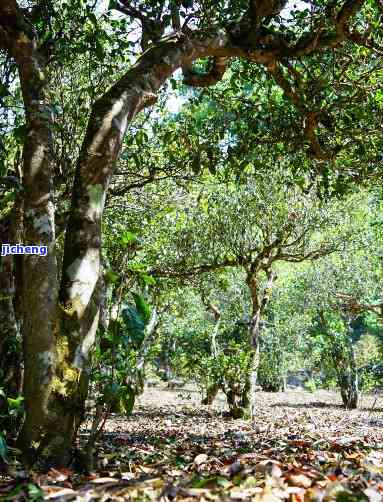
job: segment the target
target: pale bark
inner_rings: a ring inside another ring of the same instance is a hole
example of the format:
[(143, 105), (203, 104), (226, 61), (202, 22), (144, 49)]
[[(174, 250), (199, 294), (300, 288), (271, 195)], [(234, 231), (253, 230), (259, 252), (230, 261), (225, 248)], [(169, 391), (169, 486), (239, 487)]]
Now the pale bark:
[(250, 403), (251, 417), (255, 417), (255, 398), (257, 386), (259, 362), (260, 360), (260, 336), (264, 324), (262, 318), (270, 298), (273, 285), (276, 275), (273, 271), (267, 270), (267, 282), (262, 292), (260, 290), (259, 281), (257, 276), (259, 272), (256, 266), (250, 268), (247, 279), (247, 283), (250, 291), (252, 307), (252, 314), (249, 325), (248, 334), (249, 344), (252, 350), (251, 367), (248, 386), (250, 395)]
[(23, 211), (24, 227), (23, 244), (28, 245), (35, 244), (47, 246), (47, 256), (28, 255), (23, 257), (22, 266), (22, 327), (24, 347), (24, 389), (26, 416), (20, 439), (25, 450), (42, 448), (42, 439), (54, 420), (49, 411), (52, 389), (52, 380), (56, 372), (57, 358), (56, 344), (57, 324), (57, 266), (55, 254), (55, 236), (53, 190), (52, 131), (52, 118), (47, 95), (47, 83), (45, 75), (45, 61), (38, 48), (39, 44), (35, 31), (15, 0), (4, 0), (0, 5), (0, 43), (17, 62), (25, 110), (26, 126), (26, 136), (23, 147), (23, 194), (24, 206)]
[(220, 315), (219, 317), (215, 322), (214, 328), (213, 328), (211, 336), (211, 353), (214, 358), (217, 357), (218, 353), (217, 337), (218, 335), (221, 321), (220, 320)]
[(18, 63), (26, 115), (27, 131), (23, 152), (24, 245), (36, 244), (47, 246), (47, 256), (28, 255), (23, 257), (23, 292), (22, 296), (23, 312), (22, 328), (23, 332), (25, 369), (24, 376), (24, 388), (26, 417), (20, 438), (21, 443), (28, 449), (34, 443), (38, 450), (42, 445), (42, 431), (48, 430), (51, 424), (58, 420), (58, 416), (50, 413), (50, 400), (52, 392), (52, 382), (55, 376), (58, 357), (56, 344), (57, 328), (57, 266), (55, 252), (55, 234), (53, 192), (52, 129), (52, 119), (46, 92), (47, 83), (44, 74), (44, 64), (36, 49), (36, 42), (23, 37), (14, 52)]
[[(214, 320), (214, 325), (213, 329), (211, 333), (211, 356), (215, 359), (218, 355), (218, 351), (217, 338), (219, 331), (221, 320), (221, 313), (218, 307), (212, 303), (205, 299), (204, 295), (203, 298), (205, 300), (206, 308), (212, 312)], [(222, 382), (214, 382), (211, 386), (206, 389), (206, 393), (204, 398), (202, 399), (201, 403), (205, 405), (211, 405), (213, 402), (220, 389), (223, 388)]]

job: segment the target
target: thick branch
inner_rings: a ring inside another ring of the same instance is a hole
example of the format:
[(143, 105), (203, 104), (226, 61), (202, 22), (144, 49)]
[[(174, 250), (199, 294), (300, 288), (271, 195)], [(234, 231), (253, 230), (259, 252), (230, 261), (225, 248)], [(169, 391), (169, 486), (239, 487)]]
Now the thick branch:
[(325, 49), (334, 48), (338, 46), (347, 39), (350, 19), (363, 7), (365, 0), (347, 0), (343, 5), (334, 21), (336, 32), (335, 34), (329, 33), (325, 31), (321, 24), (314, 32), (308, 35), (305, 35), (297, 41), (295, 45), (289, 47), (285, 52), (285, 57), (300, 57), (310, 54), (318, 49)]
[(296, 107), (304, 116), (304, 125), (303, 132), (306, 139), (310, 146), (314, 157), (319, 160), (330, 160), (334, 158), (336, 154), (334, 151), (329, 152), (324, 150), (320, 144), (316, 132), (322, 113), (322, 111), (311, 111), (307, 109), (303, 98), (290, 84), (283, 74), (277, 62), (273, 62), (267, 65), (267, 69), (277, 83), (291, 100)]
[(67, 228), (64, 255), (62, 281), (60, 296), (62, 303), (75, 312), (79, 320), (86, 314), (98, 278), (100, 259), (101, 222), (106, 194), (128, 125), (142, 109), (154, 103), (159, 89), (177, 68), (200, 57), (210, 56), (243, 55), (243, 51), (229, 45), (229, 41), (224, 33), (219, 32), (209, 37), (201, 37), (198, 32), (187, 37), (181, 34), (170, 36), (146, 51), (132, 68), (103, 96), (94, 104), (78, 162), (72, 194), (72, 208)]
[(368, 304), (362, 303), (358, 300), (354, 296), (342, 293), (336, 293), (336, 297), (340, 299), (344, 303), (334, 306), (337, 308), (341, 308), (341, 310), (354, 314), (359, 314), (363, 312), (370, 311), (382, 317), (383, 311), (383, 301), (376, 303), (372, 304)]
[(213, 60), (212, 65), (209, 71), (205, 74), (201, 74), (196, 72), (189, 66), (183, 68), (184, 79), (184, 83), (191, 86), (198, 87), (208, 87), (213, 85), (222, 79), (227, 68), (230, 58), (226, 57), (214, 57)]
[(337, 246), (330, 246), (324, 247), (306, 253), (286, 254), (282, 252), (276, 257), (276, 260), (297, 263), (302, 262), (308, 260), (315, 260), (328, 255), (338, 250)]

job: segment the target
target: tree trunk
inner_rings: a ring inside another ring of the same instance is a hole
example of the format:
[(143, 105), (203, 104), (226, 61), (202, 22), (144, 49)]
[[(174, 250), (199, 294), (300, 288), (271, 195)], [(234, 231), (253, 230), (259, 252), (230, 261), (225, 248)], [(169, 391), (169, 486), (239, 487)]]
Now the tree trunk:
[[(55, 232), (53, 190), (52, 133), (52, 117), (48, 102), (44, 63), (36, 49), (37, 41), (25, 37), (16, 42), (14, 50), (18, 65), (25, 109), (27, 132), (23, 150), (23, 191), (24, 244), (46, 246), (47, 252), (44, 256), (30, 255), (23, 256), (22, 310), (23, 318), (22, 326), (24, 349), (24, 390), (26, 417), (19, 440), (27, 454), (27, 459), (31, 461), (34, 445), (39, 453), (44, 450), (48, 431), (53, 424), (60, 421), (60, 414), (51, 407), (51, 398), (57, 387), (57, 369), (60, 365), (60, 352), (57, 346), (58, 325), (57, 320), (57, 306), (58, 274), (55, 251)], [(61, 444), (61, 438), (57, 437), (56, 441)]]
[(205, 397), (201, 400), (201, 404), (206, 405), (212, 405), (214, 400), (217, 395), (220, 388), (220, 385), (214, 384), (212, 385), (206, 389)]
[(249, 324), (248, 333), (249, 344), (252, 350), (251, 365), (248, 385), (250, 396), (248, 400), (250, 404), (252, 419), (255, 415), (255, 398), (257, 386), (259, 362), (260, 360), (260, 336), (263, 325), (262, 316), (270, 299), (272, 288), (276, 275), (272, 270), (268, 269), (266, 272), (268, 280), (262, 292), (260, 292), (259, 284), (257, 275), (258, 271), (255, 263), (249, 271), (247, 278), (247, 283), (250, 291), (252, 306), (252, 316)]
[[(28, 94), (34, 88), (35, 74), (21, 71), (29, 131), (24, 149), (24, 174), (26, 223), (25, 242), (48, 245), (47, 257), (25, 257), (24, 327), (26, 371), (25, 380), (26, 418), (20, 439), (24, 449), (36, 444), (34, 455), (55, 465), (67, 464), (70, 459), (70, 451), (84, 408), (87, 391), (89, 353), (94, 344), (100, 309), (100, 295), (97, 287), (100, 271), (101, 223), (106, 194), (127, 127), (140, 110), (156, 101), (157, 92), (170, 75), (185, 62), (208, 54), (224, 52), (222, 36), (213, 38), (169, 39), (148, 50), (128, 72), (102, 97), (94, 104), (76, 169), (69, 220), (67, 224), (64, 251), (62, 278), (57, 305), (57, 269), (54, 248), (54, 214), (52, 201), (51, 120), (44, 93), (41, 64), (35, 65), (40, 75), (39, 86), (32, 97)], [(32, 53), (30, 60), (37, 60)]]
[[(16, 397), (19, 393), (21, 389), (21, 352), (19, 327), (16, 318), (14, 308), (15, 285), (14, 276), (14, 257), (10, 255), (0, 257), (0, 363), (0, 386), (5, 392), (7, 396)], [(14, 241), (10, 239), (10, 228), (15, 222), (9, 217), (0, 222), (0, 235), (2, 243), (9, 243)]]
[(234, 419), (239, 419), (244, 417), (245, 413), (245, 408), (243, 408), (241, 400), (241, 396), (236, 393), (233, 389), (229, 389), (226, 393), (227, 402), (228, 402), (230, 416)]
[(356, 409), (358, 405), (359, 390), (358, 389), (358, 380), (356, 371), (352, 371), (348, 371), (340, 374), (338, 374), (338, 382), (340, 389), (342, 400), (345, 408), (350, 409)]
[(250, 410), (252, 419), (255, 415), (255, 400), (258, 377), (258, 372), (260, 357), (260, 346), (259, 342), (260, 330), (260, 312), (258, 311), (252, 318), (250, 322), (249, 329), (249, 340), (252, 351), (251, 360), (249, 380), (249, 384), (247, 386), (249, 390), (250, 395), (250, 399), (247, 399), (250, 405)]
[[(212, 312), (214, 320), (214, 325), (211, 336), (211, 341), (210, 352), (213, 359), (217, 358), (218, 354), (217, 335), (218, 335), (221, 321), (221, 313), (218, 307), (212, 303), (207, 300), (203, 294), (203, 299), (206, 305), (207, 310)], [(220, 382), (214, 382), (211, 386), (206, 389), (205, 397), (201, 400), (201, 404), (208, 405), (212, 404), (221, 386)]]
[(351, 334), (351, 320), (347, 319), (346, 322), (348, 326), (345, 343), (345, 347), (340, 348), (336, 343), (333, 349), (334, 360), (337, 376), (338, 384), (340, 388), (341, 395), (344, 406), (348, 409), (356, 409), (358, 405), (359, 394), (358, 381), (358, 373), (355, 359), (355, 355), (352, 343)]
[(56, 348), (57, 320), (57, 267), (55, 253), (55, 240), (52, 149), (52, 115), (48, 103), (47, 82), (45, 76), (45, 61), (38, 49), (39, 41), (35, 39), (36, 33), (15, 0), (6, 0), (0, 3), (0, 18), (7, 20), (2, 26), (1, 40), (10, 54), (16, 61), (18, 69), (25, 110), (26, 132), (23, 148), (23, 244), (46, 246), (47, 252), (43, 256), (25, 255), (22, 260), (22, 328), (24, 351), (24, 390), (26, 417), (20, 437), (20, 442), (26, 452), (41, 448), (46, 432), (55, 420), (61, 419), (50, 414), (50, 399), (52, 392), (52, 384), (58, 360)]

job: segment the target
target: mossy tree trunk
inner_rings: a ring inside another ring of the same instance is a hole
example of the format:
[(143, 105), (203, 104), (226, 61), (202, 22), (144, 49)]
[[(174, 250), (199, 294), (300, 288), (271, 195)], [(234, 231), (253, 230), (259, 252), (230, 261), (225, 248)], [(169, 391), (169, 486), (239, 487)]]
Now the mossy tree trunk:
[[(34, 461), (34, 450), (39, 456), (43, 450), (48, 437), (47, 431), (62, 419), (60, 415), (52, 409), (51, 400), (60, 356), (57, 346), (59, 330), (57, 300), (58, 284), (57, 280), (58, 274), (55, 245), (55, 217), (53, 187), (53, 158), (52, 115), (48, 99), (48, 82), (45, 76), (45, 61), (37, 49), (38, 42), (25, 26), (25, 32), (18, 34), (12, 47), (18, 66), (25, 110), (27, 131), (23, 149), (23, 208), (24, 222), (23, 243), (27, 245), (43, 245), (47, 247), (46, 256), (28, 255), (23, 256), (22, 297), (22, 328), (24, 351), (24, 389), (26, 418), (18, 441), (26, 453), (28, 462)], [(22, 19), (18, 11), (18, 20)]]

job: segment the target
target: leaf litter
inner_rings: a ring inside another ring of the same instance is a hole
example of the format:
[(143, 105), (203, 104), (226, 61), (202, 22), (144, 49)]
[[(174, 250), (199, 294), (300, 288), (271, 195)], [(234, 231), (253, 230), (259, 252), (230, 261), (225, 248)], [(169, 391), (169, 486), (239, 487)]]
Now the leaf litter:
[[(383, 501), (383, 423), (382, 412), (383, 398), (364, 397), (361, 409), (350, 411), (343, 409), (335, 393), (324, 391), (310, 393), (303, 391), (290, 391), (286, 393), (257, 393), (257, 413), (253, 420), (232, 420), (226, 415), (222, 398), (213, 406), (202, 406), (197, 392), (191, 388), (182, 392), (150, 387), (141, 397), (132, 416), (111, 415), (96, 446), (95, 472), (84, 474), (71, 469), (52, 469), (46, 474), (33, 473), (28, 477), (4, 481), (0, 487), (0, 500), (103, 501), (143, 500), (184, 501), (239, 501), (280, 502)], [(79, 437), (86, 439), (85, 428)]]

